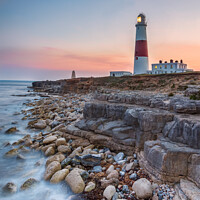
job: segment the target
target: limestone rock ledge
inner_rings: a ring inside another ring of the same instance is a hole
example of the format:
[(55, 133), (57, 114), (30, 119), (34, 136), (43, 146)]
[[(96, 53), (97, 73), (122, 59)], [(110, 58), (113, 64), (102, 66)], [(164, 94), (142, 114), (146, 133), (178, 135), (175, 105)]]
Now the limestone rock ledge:
[(165, 139), (154, 141), (146, 141), (144, 147), (144, 151), (140, 153), (140, 163), (148, 172), (150, 174), (156, 178), (165, 181), (173, 183), (180, 181), (180, 179), (184, 178), (188, 178), (194, 182), (200, 187), (199, 176), (200, 178), (200, 172), (198, 169), (200, 166), (198, 162), (200, 162), (200, 150), (195, 149), (191, 148), (179, 143), (175, 143)]
[[(86, 103), (84, 109), (84, 119), (77, 122), (64, 128), (64, 132), (75, 137), (81, 137), (95, 144), (109, 147), (112, 151), (124, 151), (127, 155), (131, 155), (134, 151), (138, 153), (140, 164), (149, 174), (154, 180), (173, 184), (178, 183), (182, 180), (189, 181), (193, 184), (200, 188), (200, 101), (192, 101), (183, 97), (176, 97), (170, 98), (164, 95), (158, 95), (139, 93), (128, 93), (117, 94), (96, 94), (95, 99), (91, 102)], [(183, 197), (196, 200), (187, 191), (182, 188), (179, 196), (183, 193)], [(183, 183), (179, 185), (184, 186)]]
[(65, 132), (64, 136), (67, 137), (68, 135), (72, 135), (76, 137), (80, 137), (85, 139), (89, 141), (90, 143), (95, 144), (100, 146), (104, 146), (108, 147), (113, 151), (122, 151), (126, 153), (128, 155), (132, 155), (134, 151), (135, 147), (136, 146), (132, 146), (120, 144), (115, 142), (112, 138), (112, 137), (107, 136), (103, 135), (97, 134), (93, 132), (81, 130), (73, 125), (70, 125), (61, 131), (64, 132)]

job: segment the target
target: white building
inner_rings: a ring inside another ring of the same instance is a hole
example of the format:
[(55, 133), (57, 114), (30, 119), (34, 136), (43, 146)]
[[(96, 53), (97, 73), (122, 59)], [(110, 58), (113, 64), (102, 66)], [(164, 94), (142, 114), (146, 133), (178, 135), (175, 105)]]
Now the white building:
[(159, 63), (153, 64), (152, 63), (152, 68), (151, 72), (149, 69), (148, 74), (163, 74), (176, 73), (180, 73), (184, 72), (189, 71), (187, 68), (187, 64), (184, 64), (182, 60), (180, 62), (171, 60), (170, 60), (169, 64), (167, 61), (163, 63), (160, 59)]
[(110, 74), (111, 77), (117, 77), (128, 76), (132, 76), (132, 73), (127, 71), (111, 71)]

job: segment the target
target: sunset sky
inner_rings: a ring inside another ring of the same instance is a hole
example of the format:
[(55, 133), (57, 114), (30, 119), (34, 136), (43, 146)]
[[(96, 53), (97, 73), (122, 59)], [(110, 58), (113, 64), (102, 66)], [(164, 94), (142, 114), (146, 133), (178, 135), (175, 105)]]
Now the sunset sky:
[(40, 80), (70, 78), (72, 70), (75, 70), (78, 76), (107, 76), (111, 70), (133, 71), (133, 61), (135, 37), (135, 26), (137, 15), (142, 12), (146, 15), (148, 23), (147, 33), (148, 37), (149, 60), (151, 65), (161, 59), (164, 61), (171, 59), (178, 60), (183, 59), (184, 63), (188, 64), (188, 68), (192, 68), (200, 71), (200, 0), (0, 0), (0, 79), (29, 80)]

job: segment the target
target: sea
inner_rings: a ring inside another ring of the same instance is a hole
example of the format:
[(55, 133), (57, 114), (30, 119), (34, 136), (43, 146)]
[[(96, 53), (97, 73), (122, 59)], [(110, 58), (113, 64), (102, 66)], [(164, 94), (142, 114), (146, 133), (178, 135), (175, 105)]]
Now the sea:
[[(31, 95), (30, 89), (28, 87), (32, 85), (32, 81), (10, 81), (0, 80), (0, 200), (63, 200), (67, 200), (72, 193), (69, 188), (64, 182), (57, 184), (51, 184), (43, 180), (44, 173), (45, 169), (45, 162), (46, 158), (44, 156), (41, 152), (37, 152), (33, 150), (27, 153), (21, 153), (25, 158), (25, 160), (19, 160), (16, 156), (12, 157), (6, 157), (4, 154), (13, 148), (12, 143), (23, 137), (27, 134), (33, 135), (39, 133), (29, 129), (27, 127), (28, 120), (21, 120), (24, 116), (20, 110), (26, 110), (32, 108), (27, 106), (24, 104), (41, 98), (43, 98), (36, 95)], [(19, 188), (28, 178), (34, 178), (39, 181), (37, 185), (30, 189), (24, 191)], [(3, 188), (9, 181), (17, 185), (17, 192), (12, 194), (7, 194), (3, 192)], [(12, 127), (16, 127), (19, 131), (15, 133), (11, 134), (6, 134), (5, 131)], [(36, 166), (35, 163), (39, 161), (39, 160), (44, 162), (41, 166)], [(9, 143), (12, 145), (4, 145)]]

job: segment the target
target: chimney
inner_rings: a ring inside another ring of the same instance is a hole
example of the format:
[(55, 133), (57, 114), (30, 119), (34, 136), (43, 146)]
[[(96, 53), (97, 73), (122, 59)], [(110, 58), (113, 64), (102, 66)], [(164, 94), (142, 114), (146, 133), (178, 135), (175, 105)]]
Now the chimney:
[(162, 63), (162, 60), (160, 60), (159, 63)]
[(172, 60), (171, 58), (170, 63), (173, 63), (173, 59)]
[(183, 63), (183, 60), (181, 58), (180, 63)]

